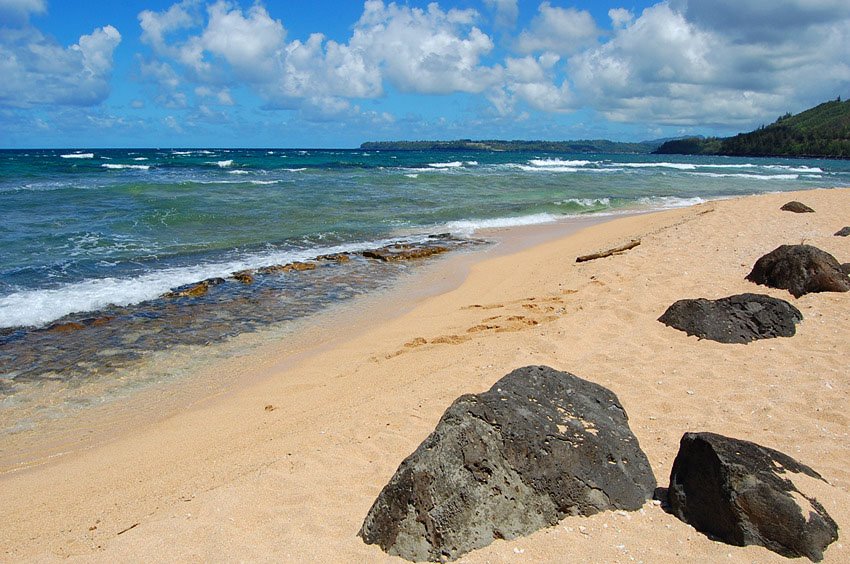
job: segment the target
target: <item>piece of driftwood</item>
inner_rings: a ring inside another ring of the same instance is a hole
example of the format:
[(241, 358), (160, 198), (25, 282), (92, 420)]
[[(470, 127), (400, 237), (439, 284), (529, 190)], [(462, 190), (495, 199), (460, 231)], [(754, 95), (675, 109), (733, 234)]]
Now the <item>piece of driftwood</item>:
[(600, 252), (577, 257), (575, 262), (579, 263), (597, 259), (606, 257), (622, 253), (640, 245), (641, 241), (639, 238), (631, 241), (627, 244)]

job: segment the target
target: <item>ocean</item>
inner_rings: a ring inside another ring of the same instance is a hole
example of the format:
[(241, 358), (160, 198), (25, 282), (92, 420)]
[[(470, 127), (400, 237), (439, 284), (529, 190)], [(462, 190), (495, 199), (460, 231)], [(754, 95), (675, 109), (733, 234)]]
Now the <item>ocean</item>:
[(382, 260), (363, 251), (382, 250), (394, 253), (424, 249), (470, 253), (488, 244), (476, 236), (482, 229), (556, 222), (590, 214), (613, 214), (684, 206), (712, 199), (767, 192), (850, 185), (850, 161), (641, 155), (565, 154), (470, 151), (396, 151), (263, 149), (83, 149), (0, 151), (0, 409), (7, 409), (47, 382), (67, 387), (98, 379), (114, 379), (163, 349), (218, 344), (239, 335), (304, 319), (356, 297), (388, 287), (425, 260)]

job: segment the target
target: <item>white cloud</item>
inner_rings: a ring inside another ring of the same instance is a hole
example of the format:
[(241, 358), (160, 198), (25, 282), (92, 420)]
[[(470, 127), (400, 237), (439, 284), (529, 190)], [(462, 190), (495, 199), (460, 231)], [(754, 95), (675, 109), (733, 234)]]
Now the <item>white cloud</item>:
[(185, 0), (161, 12), (145, 11), (139, 14), (143, 41), (150, 46), (161, 64), (179, 65), (187, 81), (208, 86), (242, 83), (250, 86), (273, 108), (301, 108), (318, 115), (334, 115), (358, 109), (348, 99), (377, 97), (383, 95), (385, 81), (405, 92), (425, 93), (480, 92), (498, 82), (502, 68), (482, 66), (480, 59), (494, 48), (491, 39), (473, 24), (479, 15), (473, 10), (442, 10), (435, 2), (423, 10), (376, 0), (366, 0), (362, 14), (348, 43), (332, 41), (317, 33), (304, 40), (286, 41), (286, 29), (281, 21), (273, 19), (262, 5), (256, 4), (246, 11), (231, 3), (220, 0), (207, 7), (205, 19), (198, 1)]
[(634, 19), (634, 14), (627, 9), (621, 8), (615, 8), (608, 11), (609, 18), (611, 19), (613, 27), (619, 29), (623, 28), (630, 24)]
[(248, 9), (247, 18), (239, 8), (235, 8), (222, 0), (209, 7), (208, 12), (209, 20), (207, 26), (199, 40), (200, 46), (210, 54), (219, 56), (228, 62), (240, 77), (253, 81), (261, 81), (275, 70), (276, 62), (281, 53), (286, 33), (281, 21), (271, 19), (265, 8), (257, 4)]
[(472, 10), (454, 10), (442, 11), (435, 2), (425, 10), (392, 4), (386, 5), (380, 0), (368, 0), (364, 6), (364, 13), (356, 25), (349, 48), (362, 52), (367, 62), (381, 68), (386, 79), (402, 91), (419, 93), (442, 94), (453, 92), (480, 92), (498, 81), (500, 69), (484, 67), (480, 64), (481, 58), (492, 50), (494, 45), (490, 37), (472, 25), (478, 15)]
[(550, 51), (560, 54), (571, 54), (596, 43), (597, 37), (601, 34), (592, 16), (589, 12), (572, 8), (564, 8), (554, 7), (548, 2), (543, 2), (539, 7), (539, 12), (532, 21), (530, 29), (523, 30), (517, 40), (516, 48), (521, 53), (531, 53), (545, 51)]
[[(724, 126), (748, 125), (756, 120), (832, 98), (850, 85), (850, 18), (826, 21), (820, 5), (807, 10), (803, 2), (785, 2), (786, 6), (795, 3), (798, 14), (797, 23), (787, 22), (786, 31), (775, 36), (763, 32), (765, 22), (749, 18), (769, 12), (761, 2), (737, 3), (734, 10), (730, 1), (708, 2), (691, 0), (684, 2), (661, 3), (647, 9), (638, 18), (615, 33), (607, 43), (574, 56), (569, 61), (569, 74), (582, 98), (609, 118), (616, 121), (690, 125), (716, 124)], [(738, 18), (737, 24), (727, 27), (720, 24)], [(772, 21), (777, 26), (781, 17), (774, 15)], [(847, 8), (835, 13), (848, 13)]]
[(495, 12), (495, 24), (497, 28), (509, 29), (515, 26), (519, 11), (517, 0), (485, 0), (485, 5)]
[(40, 14), (46, 12), (46, 4), (45, 0), (0, 0), (0, 25), (6, 20), (19, 24), (27, 21), (30, 14)]
[(117, 29), (109, 25), (96, 29), (90, 34), (81, 36), (78, 43), (66, 48), (27, 24), (19, 28), (0, 27), (0, 75), (3, 79), (0, 83), (0, 106), (23, 107), (46, 104), (75, 105), (79, 106), (94, 105), (108, 97), (114, 50), (121, 41), (121, 36)]

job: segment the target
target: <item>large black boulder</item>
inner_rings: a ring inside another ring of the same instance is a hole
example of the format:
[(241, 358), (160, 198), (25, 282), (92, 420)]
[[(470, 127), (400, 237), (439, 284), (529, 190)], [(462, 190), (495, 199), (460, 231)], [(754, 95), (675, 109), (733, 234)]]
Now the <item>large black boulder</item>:
[(756, 444), (711, 433), (686, 433), (681, 439), (680, 448), (672, 468), (668, 498), (671, 511), (680, 519), (700, 531), (732, 545), (760, 545), (787, 557), (805, 556), (817, 562), (822, 559), (824, 549), (838, 538), (838, 526), (815, 498), (799, 490), (792, 480), (801, 474), (823, 481), (817, 472), (782, 453)]
[(700, 299), (684, 299), (673, 303), (659, 319), (664, 324), (700, 338), (726, 343), (747, 343), (760, 339), (779, 337), (792, 337), (795, 333), (795, 324), (803, 319), (799, 310), (786, 301), (764, 295), (746, 293), (714, 300)]
[(850, 278), (842, 272), (839, 264), (833, 256), (822, 250), (809, 245), (783, 245), (761, 257), (755, 264), (747, 279), (755, 283), (775, 288), (786, 289), (797, 298), (807, 293), (820, 292), (845, 292), (850, 290)]
[(387, 552), (413, 561), (453, 559), (500, 538), (514, 538), (554, 524), (566, 515), (589, 515), (608, 509), (637, 510), (651, 497), (656, 483), (651, 468), (628, 424), (628, 417), (614, 393), (603, 387), (545, 366), (528, 366), (511, 372), (483, 394), (461, 396), (447, 409), (431, 435), (400, 466), (371, 507), (359, 533), (366, 543), (377, 544)]

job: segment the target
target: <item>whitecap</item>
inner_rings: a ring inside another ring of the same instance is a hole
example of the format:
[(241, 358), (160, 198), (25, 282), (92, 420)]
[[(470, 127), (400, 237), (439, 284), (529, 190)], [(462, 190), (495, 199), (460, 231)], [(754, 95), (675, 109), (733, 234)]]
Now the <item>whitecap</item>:
[(583, 167), (593, 163), (595, 161), (581, 160), (564, 160), (556, 158), (548, 158), (544, 159), (534, 159), (527, 161), (532, 165), (536, 167), (554, 167), (558, 168), (565, 167)]
[(94, 158), (94, 153), (71, 153), (69, 154), (64, 154), (60, 155), (61, 158), (68, 159), (90, 159)]
[(249, 171), (240, 169), (236, 169), (238, 170), (234, 170), (228, 171), (229, 174), (238, 175), (245, 175), (249, 174)]
[(459, 168), (463, 166), (463, 163), (459, 161), (452, 161), (454, 162), (433, 163), (429, 163), (428, 166), (432, 168), (440, 169)]
[(562, 205), (575, 204), (584, 207), (606, 206), (610, 206), (610, 199), (606, 197), (600, 198), (570, 198), (555, 202), (556, 205)]
[(410, 178), (415, 179), (419, 177), (419, 174), (415, 173), (409, 173), (404, 175), (404, 176)]
[(101, 167), (114, 170), (126, 169), (145, 170), (150, 170), (150, 165), (123, 164), (102, 163)]
[(698, 166), (694, 164), (680, 163), (660, 162), (656, 163), (646, 162), (648, 163), (617, 163), (617, 166), (632, 168), (668, 168), (680, 170), (695, 170)]

